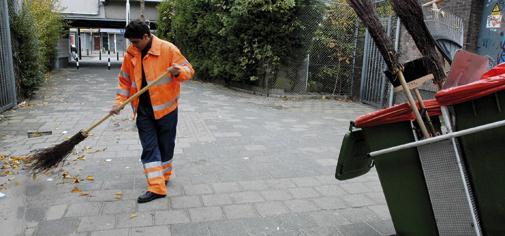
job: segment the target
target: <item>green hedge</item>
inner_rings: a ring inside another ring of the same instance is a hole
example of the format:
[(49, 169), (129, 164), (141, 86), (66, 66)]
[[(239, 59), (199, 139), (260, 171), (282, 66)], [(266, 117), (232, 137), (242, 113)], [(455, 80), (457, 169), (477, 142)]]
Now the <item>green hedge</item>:
[(35, 24), (36, 26), (36, 33), (40, 43), (39, 51), (41, 55), (41, 60), (43, 67), (44, 72), (48, 71), (53, 68), (54, 62), (56, 59), (57, 52), (56, 47), (63, 31), (64, 24), (61, 15), (54, 10), (57, 4), (57, 0), (31, 0), (31, 11), (33, 15), (36, 20)]
[(56, 46), (63, 28), (63, 22), (59, 14), (54, 11), (55, 0), (26, 0), (22, 1), (22, 6), (17, 13), (14, 8), (15, 0), (9, 0), (9, 13), (12, 39), (14, 68), (16, 77), (16, 83), (18, 91), (18, 95), (24, 98), (31, 97), (44, 80), (44, 74), (49, 71), (56, 56)]
[(190, 60), (196, 69), (198, 77), (204, 80), (209, 80), (220, 78), (239, 81), (256, 82), (270, 74), (275, 75), (280, 65), (300, 62), (306, 56), (313, 34), (322, 17), (323, 5), (317, 0), (231, 0), (227, 1), (217, 0), (169, 0), (162, 2), (159, 6), (158, 33), (163, 37), (177, 44)]

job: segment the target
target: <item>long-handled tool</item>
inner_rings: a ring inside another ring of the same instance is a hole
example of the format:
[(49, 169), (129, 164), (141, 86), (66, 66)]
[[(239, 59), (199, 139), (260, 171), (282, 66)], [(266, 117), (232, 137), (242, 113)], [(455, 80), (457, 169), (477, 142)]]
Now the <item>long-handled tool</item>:
[[(416, 59), (403, 64), (403, 73), (406, 78), (409, 89), (413, 91), (421, 110), (420, 114), (424, 119), (428, 126), (429, 130), (432, 135), (436, 135), (437, 132), (433, 124), (424, 104), (423, 99), (420, 92), (418, 88), (426, 82), (434, 80), (433, 72), (430, 70), (434, 67), (429, 65), (433, 64), (433, 62), (430, 58), (426, 57), (421, 57), (423, 58)], [(391, 74), (389, 71), (385, 71), (386, 76), (394, 87), (394, 92), (399, 92), (403, 90), (403, 88), (397, 79), (395, 75)]]
[(369, 0), (348, 0), (349, 4), (354, 10), (362, 21), (367, 26), (368, 30), (386, 63), (390, 72), (398, 78), (402, 86), (411, 108), (415, 115), (418, 124), (424, 137), (426, 138), (430, 137), (425, 124), (419, 112), (416, 104), (407, 84), (402, 71), (403, 67), (399, 62), (397, 54), (389, 37), (385, 34), (385, 30), (381, 24), (372, 4)]
[[(444, 59), (439, 47), (429, 30), (425, 22), (422, 8), (417, 0), (391, 0), (392, 6), (414, 41), (421, 54), (431, 60), (430, 63), (425, 63), (424, 66), (428, 68), (434, 76), (434, 83), (441, 89), (446, 79), (446, 75), (444, 71)], [(425, 110), (424, 102), (418, 89), (416, 87), (414, 90), (418, 101), (423, 111)], [(430, 116), (425, 112), (425, 118), (433, 132), (434, 131)], [(431, 3), (435, 5), (435, 2)]]
[(436, 43), (428, 29), (424, 21), (424, 17), (422, 9), (417, 0), (390, 0), (394, 10), (411, 36), (422, 55), (431, 59), (435, 63), (429, 63), (434, 76), (434, 81), (438, 86), (440, 90), (446, 78), (444, 70), (444, 60), (441, 53), (439, 53)]
[[(32, 172), (39, 173), (50, 169), (56, 166), (60, 163), (70, 154), (74, 147), (88, 137), (89, 133), (95, 128), (113, 115), (110, 113), (94, 123), (89, 127), (80, 131), (74, 135), (69, 139), (61, 143), (54, 146), (39, 150), (35, 150), (30, 156), (33, 161), (31, 168)], [(130, 97), (124, 102), (119, 106), (118, 110), (122, 109), (128, 104), (145, 92), (152, 86), (161, 80), (165, 79), (171, 74), (168, 71), (161, 75), (154, 81), (143, 88)]]
[[(422, 55), (430, 59), (430, 63), (425, 63), (424, 66), (428, 68), (434, 76), (434, 83), (441, 89), (446, 79), (446, 75), (444, 71), (444, 57), (439, 47), (429, 30), (425, 22), (422, 8), (418, 1), (419, 0), (391, 0), (392, 5), (394, 10), (397, 14), (411, 36)], [(425, 108), (422, 98), (418, 89), (414, 89), (414, 90), (419, 103), (424, 112)], [(429, 114), (425, 114), (426, 119), (431, 128), (433, 128)], [(435, 5), (435, 2), (431, 3)]]

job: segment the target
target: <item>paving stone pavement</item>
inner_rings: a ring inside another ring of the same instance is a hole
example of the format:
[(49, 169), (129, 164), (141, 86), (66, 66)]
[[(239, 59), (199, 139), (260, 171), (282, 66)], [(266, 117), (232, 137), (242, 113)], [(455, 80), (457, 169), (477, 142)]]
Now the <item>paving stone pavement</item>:
[[(17, 199), (19, 207), (14, 210), (0, 208), (1, 215), (10, 215), (22, 223), (22, 230), (12, 235), (270, 235), (391, 235), (394, 230), (375, 169), (356, 179), (340, 182), (333, 178), (341, 141), (348, 128), (349, 120), (373, 110), (361, 104), (331, 100), (292, 100), (269, 98), (236, 92), (214, 84), (191, 81), (184, 84), (182, 89), (173, 177), (169, 184), (169, 196), (146, 204), (136, 204), (136, 197), (146, 189), (146, 183), (139, 159), (141, 148), (129, 107), (94, 130), (92, 135), (79, 145), (63, 166), (46, 175), (39, 175), (35, 180), (19, 175), (17, 184), (9, 181), (6, 198), (0, 199), (0, 204)], [(108, 71), (103, 68), (84, 67), (77, 71), (69, 68), (57, 71), (28, 106), (3, 113), (4, 117), (0, 122), (0, 154), (22, 155), (31, 150), (55, 144), (89, 125), (108, 112), (113, 100), (118, 68)], [(27, 131), (53, 131), (52, 135), (27, 139)], [(73, 179), (62, 179), (64, 171), (80, 179), (80, 183), (72, 183)], [(93, 181), (86, 180), (87, 176), (95, 177)], [(76, 186), (81, 192), (72, 191)], [(5, 176), (0, 181), (7, 181)]]

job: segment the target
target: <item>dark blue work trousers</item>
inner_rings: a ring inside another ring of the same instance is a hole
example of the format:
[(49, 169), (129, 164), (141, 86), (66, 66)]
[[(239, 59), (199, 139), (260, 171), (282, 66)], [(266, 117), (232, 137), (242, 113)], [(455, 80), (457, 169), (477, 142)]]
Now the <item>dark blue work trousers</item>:
[(172, 172), (172, 161), (174, 152), (176, 136), (176, 130), (178, 119), (178, 108), (158, 120), (154, 119), (154, 113), (151, 106), (143, 106), (139, 103), (136, 122), (142, 147), (143, 148), (141, 157), (148, 184), (148, 191), (154, 192), (154, 193), (166, 195), (166, 190), (165, 181), (168, 181)]

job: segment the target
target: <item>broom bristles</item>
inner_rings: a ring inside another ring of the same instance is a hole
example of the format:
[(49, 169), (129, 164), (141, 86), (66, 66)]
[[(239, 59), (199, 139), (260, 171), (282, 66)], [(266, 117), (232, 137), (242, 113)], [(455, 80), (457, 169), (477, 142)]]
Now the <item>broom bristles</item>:
[(442, 55), (438, 53), (436, 43), (428, 29), (424, 21), (424, 17), (422, 9), (417, 0), (391, 0), (393, 8), (399, 17), (409, 33), (412, 37), (417, 47), (423, 56), (430, 58), (434, 63), (431, 65), (427, 65), (429, 70), (432, 71), (435, 78), (434, 81), (441, 88), (446, 76), (443, 67), (444, 67), (444, 63)]
[(61, 143), (54, 146), (39, 150), (34, 151), (30, 156), (32, 161), (31, 169), (33, 173), (38, 173), (43, 172), (55, 167), (59, 164), (71, 153), (75, 146), (84, 140), (87, 136), (84, 132), (80, 131), (69, 139)]
[(381, 23), (373, 5), (369, 0), (348, 0), (349, 5), (352, 7), (358, 16), (366, 26), (376, 45), (385, 61), (390, 72), (394, 74), (402, 68), (401, 64), (399, 63), (398, 56), (393, 46), (391, 39), (386, 35), (385, 30)]

